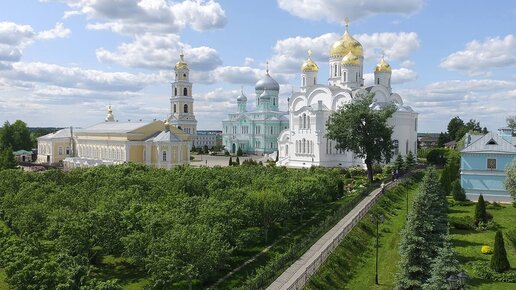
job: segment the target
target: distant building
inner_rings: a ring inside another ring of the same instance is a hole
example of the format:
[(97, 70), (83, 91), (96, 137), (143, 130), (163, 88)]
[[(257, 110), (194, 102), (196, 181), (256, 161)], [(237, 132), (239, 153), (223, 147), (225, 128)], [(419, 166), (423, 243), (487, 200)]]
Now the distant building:
[(440, 133), (418, 133), (417, 135), (418, 143), (420, 148), (434, 148), (438, 146), (438, 144)]
[(272, 153), (278, 150), (277, 145), (277, 141), (281, 131), (288, 128), (288, 113), (279, 111), (279, 93), (280, 85), (270, 76), (268, 68), (265, 76), (257, 82), (255, 86), (256, 106), (255, 110), (251, 111), (247, 111), (247, 98), (242, 91), (240, 95), (236, 98), (238, 108), (238, 112), (229, 114), (227, 119), (222, 122), (223, 128), (223, 144), (228, 151), (235, 154), (240, 147), (244, 153), (263, 155), (267, 153)]
[(195, 147), (197, 148), (201, 148), (205, 146), (206, 146), (211, 149), (212, 148), (216, 146), (221, 146), (222, 144), (222, 131), (220, 130), (198, 130), (197, 132), (197, 136), (194, 142)]
[(498, 134), (493, 132), (483, 135), (473, 135), (467, 134), (465, 137), (465, 147), (461, 152), (461, 185), (464, 189), (468, 198), (476, 201), (481, 193), (486, 200), (497, 201), (512, 202), (512, 198), (505, 187), (504, 182), (506, 178), (505, 170), (507, 166), (516, 159), (516, 137), (512, 137), (511, 129), (500, 129)]
[(189, 164), (190, 158), (191, 136), (183, 131), (162, 121), (144, 122), (115, 122), (110, 106), (105, 122), (99, 123), (90, 127), (75, 130), (65, 129), (38, 138), (38, 163), (50, 163), (62, 162), (65, 168), (89, 167), (100, 165), (110, 165), (130, 162), (148, 165), (159, 168), (171, 168), (177, 165)]
[(22, 150), (17, 150), (19, 151), (14, 151), (13, 154), (14, 155), (17, 162), (32, 162), (32, 151)]

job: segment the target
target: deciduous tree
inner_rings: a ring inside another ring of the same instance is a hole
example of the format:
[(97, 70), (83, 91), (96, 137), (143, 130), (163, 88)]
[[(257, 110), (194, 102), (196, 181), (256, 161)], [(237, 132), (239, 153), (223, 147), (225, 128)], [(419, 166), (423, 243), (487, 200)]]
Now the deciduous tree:
[(347, 104), (331, 115), (327, 123), (327, 138), (337, 142), (336, 148), (345, 151), (352, 151), (358, 157), (364, 159), (366, 164), (369, 182), (372, 183), (373, 179), (373, 163), (391, 159), (392, 142), (391, 137), (393, 129), (387, 125), (387, 121), (395, 111), (394, 106), (388, 106), (376, 111), (371, 106), (374, 95), (371, 94), (366, 96), (356, 98), (351, 103)]

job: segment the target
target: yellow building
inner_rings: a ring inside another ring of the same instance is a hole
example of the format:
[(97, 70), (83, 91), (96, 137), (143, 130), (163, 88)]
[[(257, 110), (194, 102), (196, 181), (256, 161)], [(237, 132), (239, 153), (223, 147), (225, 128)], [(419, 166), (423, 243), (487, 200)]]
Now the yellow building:
[(38, 162), (47, 163), (53, 163), (62, 161), (65, 168), (89, 167), (100, 165), (110, 165), (130, 162), (148, 165), (159, 168), (171, 168), (177, 165), (189, 164), (190, 160), (189, 148), (191, 147), (192, 137), (181, 130), (169, 125), (168, 121), (138, 122), (115, 122), (109, 106), (107, 120), (87, 128), (74, 130), (71, 134), (69, 128), (38, 138)]

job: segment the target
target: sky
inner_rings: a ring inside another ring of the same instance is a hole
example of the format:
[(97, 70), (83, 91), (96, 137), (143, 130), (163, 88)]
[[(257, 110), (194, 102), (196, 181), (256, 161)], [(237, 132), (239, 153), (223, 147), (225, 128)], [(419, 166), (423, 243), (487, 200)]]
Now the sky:
[(327, 80), (329, 47), (344, 33), (344, 18), (350, 17), (349, 31), (363, 45), (365, 53), (364, 71), (366, 84), (371, 84), (374, 67), (383, 54), (393, 69), (392, 82), (393, 91), (401, 95), (405, 103), (419, 113), (419, 132), (444, 132), (450, 119), (457, 115), (464, 120), (475, 119), (492, 131), (505, 126), (505, 118), (516, 113), (516, 2), (511, 0), (489, 1), (456, 0), (452, 1), (422, 0), (226, 0), (216, 1), (194, 0), (177, 1), (153, 0), (0, 0), (0, 121), (21, 119), (33, 127), (89, 126), (104, 120), (107, 106), (111, 105), (116, 119), (121, 121), (164, 119), (169, 115), (173, 67), (183, 49), (193, 84), (194, 112), (198, 121), (198, 129), (221, 129), (223, 119), (236, 110), (236, 98), (242, 89), (249, 99), (248, 108), (254, 108), (254, 83), (264, 75), (267, 61), (271, 76), (280, 83), (280, 109), (287, 110), (287, 96), (299, 89), (300, 69), (310, 48), (319, 67), (319, 80)]

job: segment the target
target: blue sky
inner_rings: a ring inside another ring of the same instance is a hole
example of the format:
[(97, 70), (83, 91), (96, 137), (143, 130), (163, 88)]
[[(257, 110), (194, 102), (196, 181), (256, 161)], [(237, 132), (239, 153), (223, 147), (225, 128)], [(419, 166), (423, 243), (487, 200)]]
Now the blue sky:
[(194, 84), (195, 111), (199, 129), (219, 129), (227, 113), (237, 110), (235, 100), (242, 85), (253, 107), (255, 82), (264, 74), (265, 64), (269, 60), (271, 74), (281, 85), (281, 108), (286, 110), (286, 100), (290, 92), (299, 88), (299, 70), (309, 48), (314, 51), (314, 58), (320, 67), (319, 80), (327, 79), (327, 60), (330, 45), (343, 33), (343, 20), (347, 16), (351, 19), (350, 31), (363, 45), (365, 52), (364, 72), (368, 81), (375, 65), (383, 52), (393, 68), (393, 90), (401, 95), (405, 102), (420, 113), (420, 132), (445, 131), (448, 121), (456, 115), (465, 120), (476, 119), (491, 130), (505, 125), (505, 116), (516, 114), (516, 3), (512, 1), (486, 1), (358, 0), (197, 1), (131, 0), (21, 0), (16, 1), (0, 1), (0, 121), (23, 119), (31, 126), (87, 126), (104, 120), (107, 105), (113, 105), (115, 118), (120, 120), (161, 119), (167, 118), (173, 66), (182, 47), (189, 63)]

